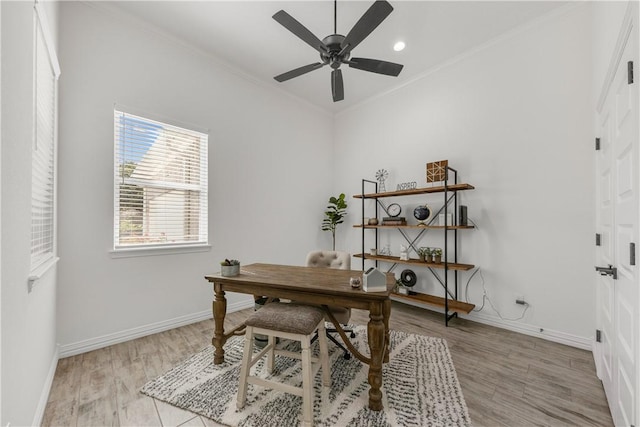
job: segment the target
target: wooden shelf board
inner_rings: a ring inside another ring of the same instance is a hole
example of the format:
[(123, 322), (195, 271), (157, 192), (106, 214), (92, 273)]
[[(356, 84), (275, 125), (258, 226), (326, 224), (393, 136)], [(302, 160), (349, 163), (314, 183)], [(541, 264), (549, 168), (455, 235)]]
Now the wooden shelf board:
[[(433, 193), (440, 193), (445, 191), (445, 185), (440, 186), (428, 187), (405, 190), (392, 191), (377, 193), (358, 194), (353, 196), (355, 198), (363, 198), (367, 199), (400, 196), (415, 195)], [(447, 186), (447, 191), (454, 191), (471, 190), (476, 187), (466, 183), (462, 183), (460, 184), (452, 184)]]
[[(426, 294), (421, 294), (409, 295), (399, 294), (395, 292), (391, 294), (392, 298), (411, 301), (435, 306), (443, 308), (445, 307), (445, 300), (444, 298)], [(469, 314), (475, 307), (475, 305), (456, 300), (448, 299), (448, 307), (449, 311)]]
[[(436, 226), (430, 225), (426, 226), (414, 225), (366, 225), (363, 227), (369, 229), (382, 228), (380, 229), (387, 228), (392, 228), (415, 229), (438, 229), (443, 230), (446, 226)], [(453, 230), (472, 229), (475, 227), (471, 225), (464, 226), (462, 225), (458, 225), (456, 226), (447, 226), (447, 230)], [(362, 224), (357, 224), (352, 226), (355, 228), (363, 228)]]
[[(424, 262), (419, 259), (411, 258), (408, 260), (401, 260), (397, 257), (382, 255), (372, 255), (359, 253), (353, 255), (354, 257), (387, 262), (416, 265), (423, 267), (427, 267), (439, 269), (444, 269), (444, 262), (438, 263), (428, 262)], [(448, 270), (460, 270), (465, 271), (473, 269), (476, 266), (468, 264), (454, 263), (449, 262), (448, 265)]]

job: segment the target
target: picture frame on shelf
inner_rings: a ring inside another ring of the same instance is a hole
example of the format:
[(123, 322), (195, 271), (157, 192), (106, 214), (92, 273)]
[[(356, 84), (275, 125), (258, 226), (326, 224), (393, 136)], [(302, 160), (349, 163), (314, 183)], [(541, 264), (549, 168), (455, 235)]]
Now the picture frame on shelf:
[(447, 177), (448, 160), (441, 160), (441, 161), (426, 163), (426, 183), (432, 183), (446, 181)]

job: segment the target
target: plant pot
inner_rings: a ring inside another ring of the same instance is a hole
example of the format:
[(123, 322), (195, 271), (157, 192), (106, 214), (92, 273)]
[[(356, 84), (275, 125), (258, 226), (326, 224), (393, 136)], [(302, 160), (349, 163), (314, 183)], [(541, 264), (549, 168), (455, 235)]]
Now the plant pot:
[(441, 255), (434, 255), (433, 258), (433, 262), (435, 263), (439, 263), (437, 264), (441, 263)]
[(422, 255), (419, 255), (419, 257), (422, 262), (426, 262), (426, 257), (423, 253)]
[(240, 270), (240, 265), (234, 265), (228, 266), (222, 265), (221, 268), (221, 276), (225, 277), (229, 277), (236, 276), (239, 274)]

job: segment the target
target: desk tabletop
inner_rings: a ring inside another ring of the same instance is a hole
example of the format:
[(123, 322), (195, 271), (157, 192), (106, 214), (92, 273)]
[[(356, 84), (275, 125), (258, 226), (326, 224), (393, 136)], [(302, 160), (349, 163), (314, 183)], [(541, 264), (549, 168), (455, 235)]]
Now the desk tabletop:
[(349, 279), (353, 277), (362, 277), (362, 271), (356, 270), (345, 270), (325, 268), (293, 266), (257, 263), (241, 267), (239, 276), (225, 277), (218, 274), (204, 276), (209, 282), (222, 284), (231, 291), (238, 291), (241, 284), (251, 288), (256, 285), (264, 286), (276, 290), (318, 293), (340, 297), (357, 297), (368, 300), (383, 299), (388, 298), (395, 285), (395, 276), (391, 273), (386, 273), (387, 279), (387, 290), (382, 292), (365, 292), (361, 288), (355, 289), (350, 286)]

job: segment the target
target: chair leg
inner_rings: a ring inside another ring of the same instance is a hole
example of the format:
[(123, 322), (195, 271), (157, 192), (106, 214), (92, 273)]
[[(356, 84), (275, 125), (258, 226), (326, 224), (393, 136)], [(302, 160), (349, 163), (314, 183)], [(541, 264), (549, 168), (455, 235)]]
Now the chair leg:
[(351, 354), (334, 336), (330, 334), (326, 334), (327, 337), (338, 347), (344, 351), (343, 359), (348, 360), (351, 358)]
[(320, 357), (321, 367), (322, 373), (323, 385), (329, 387), (331, 384), (330, 372), (328, 356), (328, 352), (327, 335), (325, 329), (324, 322), (320, 322), (317, 336), (319, 337)]
[[(355, 332), (351, 329), (344, 329), (344, 333), (349, 333), (351, 338), (355, 338), (356, 336)], [(337, 333), (339, 332), (335, 329), (332, 328), (326, 329), (326, 332), (329, 336), (333, 333)], [(312, 345), (318, 338), (318, 336), (317, 331), (316, 333), (312, 339), (311, 342)]]
[(302, 350), (301, 354), (302, 370), (303, 396), (303, 425), (308, 426), (312, 426), (313, 408), (313, 391), (314, 393), (311, 362), (310, 339), (308, 335), (301, 338), (301, 344)]
[(273, 335), (269, 335), (268, 337), (268, 341), (267, 345), (271, 348), (270, 349), (267, 354), (267, 372), (272, 375), (274, 365), (275, 349), (275, 338)]
[(253, 356), (253, 327), (247, 325), (245, 335), (245, 343), (239, 379), (237, 399), (237, 408), (241, 409), (244, 407), (246, 400), (247, 379), (249, 374), (250, 366)]

